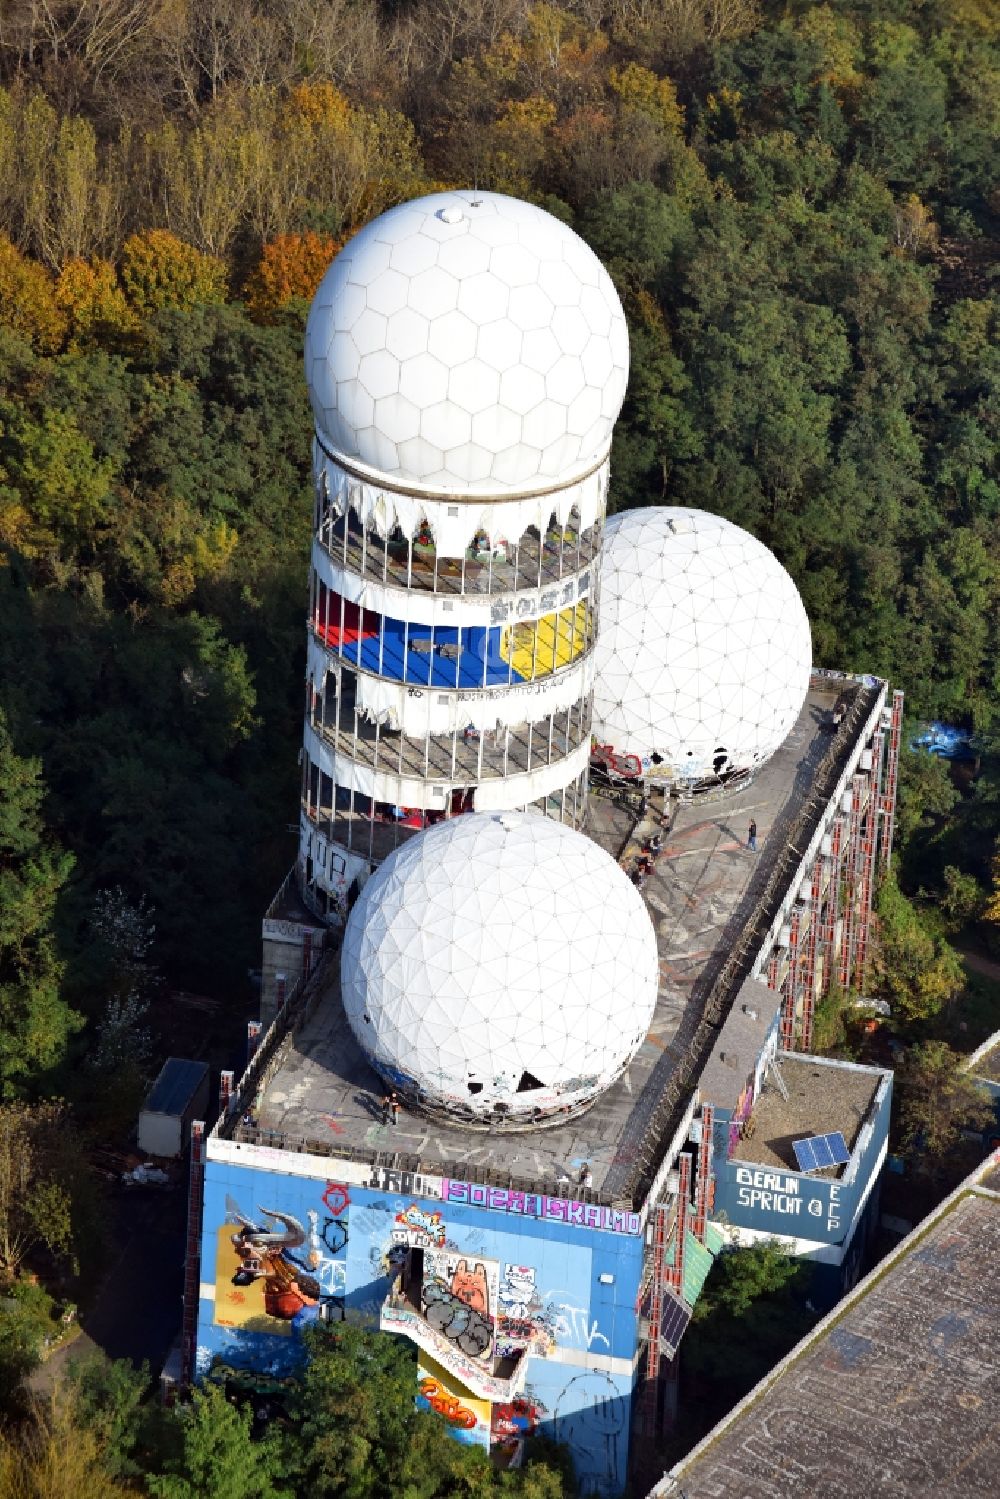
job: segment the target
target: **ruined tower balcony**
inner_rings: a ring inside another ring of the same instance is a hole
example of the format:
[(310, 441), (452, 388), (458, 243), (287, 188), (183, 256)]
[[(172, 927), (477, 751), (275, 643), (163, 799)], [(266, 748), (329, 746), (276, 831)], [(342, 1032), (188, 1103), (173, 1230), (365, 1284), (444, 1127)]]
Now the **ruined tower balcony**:
[(419, 1287), (399, 1278), (380, 1309), (379, 1330), (403, 1335), (445, 1368), (475, 1396), (484, 1400), (507, 1403), (523, 1392), (528, 1355), (526, 1349), (517, 1349), (512, 1355), (501, 1357), (476, 1356), (465, 1351), (453, 1337), (431, 1325), (420, 1304)]

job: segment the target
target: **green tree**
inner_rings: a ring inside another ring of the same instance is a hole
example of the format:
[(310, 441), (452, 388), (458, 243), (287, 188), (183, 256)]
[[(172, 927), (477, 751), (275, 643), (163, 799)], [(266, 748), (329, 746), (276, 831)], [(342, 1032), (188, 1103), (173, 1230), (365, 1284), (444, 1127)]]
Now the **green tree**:
[(768, 1371), (808, 1329), (816, 1317), (805, 1304), (805, 1290), (811, 1271), (807, 1263), (788, 1254), (780, 1243), (774, 1240), (722, 1252), (716, 1259), (697, 1304), (681, 1351), (681, 1379), (697, 1430), (711, 1425)]
[(802, 1283), (802, 1264), (787, 1252), (778, 1240), (767, 1240), (753, 1246), (724, 1252), (718, 1256), (695, 1310), (695, 1320), (702, 1322), (721, 1312), (736, 1318), (744, 1317), (760, 1298)]
[(901, 750), (895, 827), (897, 844), (905, 850), (920, 829), (929, 828), (943, 821), (959, 802), (959, 794), (952, 780), (948, 762), (922, 749), (911, 748), (905, 741), (913, 731), (908, 727)]
[(959, 931), (978, 916), (984, 905), (984, 892), (975, 876), (949, 864), (943, 869), (943, 889), (939, 903), (948, 924), (949, 931)]
[(31, 1252), (41, 1246), (76, 1270), (79, 1264), (79, 1252), (88, 1226), (89, 1184), (80, 1141), (61, 1104), (12, 1102), (0, 1105), (0, 1282), (12, 1279)]
[(834, 979), (816, 1005), (813, 1020), (813, 1050), (820, 1054), (837, 1054), (847, 1041), (847, 1026), (853, 1014), (853, 995)]
[(0, 711), (0, 1099), (14, 1097), (62, 1059), (69, 1038), (82, 1022), (60, 995), (64, 965), (58, 960), (52, 926), (56, 901), (73, 867), (73, 857), (56, 848), (47, 837), (41, 811), (44, 792), (39, 761), (17, 756), (5, 721)]
[(896, 1072), (894, 1100), (900, 1148), (913, 1157), (919, 1168), (931, 1174), (942, 1173), (960, 1150), (963, 1130), (985, 1130), (993, 1118), (992, 1103), (979, 1086), (974, 1076), (965, 1070), (965, 1059), (942, 1041), (930, 1041), (909, 1048)]
[(251, 1412), (230, 1405), (221, 1389), (208, 1384), (192, 1394), (190, 1405), (177, 1408), (176, 1427), (180, 1450), (166, 1462), (166, 1473), (146, 1476), (147, 1490), (158, 1499), (223, 1499), (293, 1499), (294, 1490), (281, 1482), (283, 1463), (276, 1434), (254, 1442), (250, 1441)]
[[(48, 407), (37, 421), (26, 415), (12, 421), (0, 441), (0, 477), (7, 477), (17, 496), (4, 524), (10, 543), (30, 556), (40, 556), (60, 548), (75, 554), (94, 542), (96, 529), (107, 514), (114, 469), (112, 459), (98, 456), (90, 439), (80, 430), (72, 414)], [(14, 518), (20, 510), (20, 523)]]
[(872, 970), (878, 992), (888, 1000), (897, 1019), (910, 1023), (929, 1020), (961, 992), (964, 982), (964, 971), (958, 955), (945, 940), (932, 930), (917, 908), (900, 890), (893, 873), (882, 884), (876, 900), (878, 923)]
[(69, 1363), (66, 1376), (67, 1388), (79, 1423), (96, 1438), (108, 1474), (114, 1479), (135, 1478), (147, 1467), (153, 1466), (152, 1457), (162, 1448), (171, 1419), (158, 1402), (148, 1400), (150, 1380), (148, 1365), (137, 1369), (126, 1360), (111, 1361), (96, 1353)]
[(298, 1490), (322, 1496), (342, 1496), (346, 1499), (374, 1499), (405, 1491), (425, 1499), (435, 1496), (490, 1493), (490, 1467), (484, 1452), (455, 1443), (440, 1420), (415, 1410), (416, 1369), (411, 1350), (404, 1342), (341, 1324), (332, 1329), (321, 1328), (310, 1334), (310, 1356), (294, 1404), (294, 1414), (300, 1423), (293, 1474)]
[[(24, 1382), (41, 1360), (46, 1340), (51, 1338), (57, 1327), (54, 1300), (34, 1276), (22, 1275), (2, 1287), (0, 1298), (0, 1414), (16, 1418), (23, 1415)], [(0, 1476), (0, 1495), (6, 1495), (2, 1478)]]

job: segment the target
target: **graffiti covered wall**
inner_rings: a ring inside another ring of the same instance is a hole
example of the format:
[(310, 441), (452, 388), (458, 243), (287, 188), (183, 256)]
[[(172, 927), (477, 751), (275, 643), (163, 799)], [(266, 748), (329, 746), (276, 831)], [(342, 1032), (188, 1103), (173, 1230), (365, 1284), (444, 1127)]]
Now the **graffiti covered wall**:
[(418, 1357), (416, 1405), (421, 1409), (433, 1410), (447, 1422), (451, 1434), (461, 1442), (489, 1449), (491, 1438), (491, 1402), (471, 1397), (467, 1390), (451, 1377), (448, 1371), (422, 1351)]
[(636, 1335), (635, 1303), (641, 1267), (642, 1236), (634, 1216), (548, 1198), (516, 1200), (436, 1179), (374, 1174), (368, 1186), (209, 1159), (206, 1166), (198, 1358), (200, 1373), (217, 1361), (274, 1374), (286, 1373), (302, 1356), (301, 1330), (318, 1320), (346, 1319), (374, 1327), (407, 1257), (420, 1252), (420, 1315), (456, 1347), (456, 1369), (463, 1358), (484, 1367), (523, 1351), (528, 1359), (523, 1389), (512, 1397), (476, 1402), (458, 1380), (421, 1349), (417, 1399), (440, 1412), (466, 1441), (514, 1443), (536, 1429), (572, 1446), (583, 1493), (613, 1496), (624, 1486)]

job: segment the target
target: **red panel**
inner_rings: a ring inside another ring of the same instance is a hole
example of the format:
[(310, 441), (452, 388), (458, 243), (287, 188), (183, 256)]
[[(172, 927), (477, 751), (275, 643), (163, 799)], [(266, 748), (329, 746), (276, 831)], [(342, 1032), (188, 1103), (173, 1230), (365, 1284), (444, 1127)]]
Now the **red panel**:
[[(329, 609), (330, 623), (325, 625), (321, 617), (316, 618), (316, 632), (328, 646), (336, 647), (354, 643), (361, 639), (378, 637), (380, 618), (377, 612), (368, 610), (362, 611), (357, 604), (341, 600), (340, 596), (330, 593), (329, 598)], [(343, 625), (341, 625), (341, 605), (343, 609)]]

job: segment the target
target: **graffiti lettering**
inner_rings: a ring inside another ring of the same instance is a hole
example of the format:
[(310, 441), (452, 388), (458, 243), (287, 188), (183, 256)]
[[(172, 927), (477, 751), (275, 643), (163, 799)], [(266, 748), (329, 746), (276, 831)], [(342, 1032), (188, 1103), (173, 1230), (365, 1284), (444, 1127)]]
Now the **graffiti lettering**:
[(445, 1226), (440, 1212), (429, 1212), (415, 1204), (410, 1204), (407, 1208), (396, 1214), (393, 1235), (394, 1240), (416, 1247), (442, 1247), (446, 1240)]
[(415, 1196), (441, 1200), (441, 1179), (385, 1167), (373, 1166), (368, 1186), (374, 1190), (392, 1194)]
[(443, 1416), (449, 1424), (468, 1430), (474, 1429), (477, 1424), (477, 1418), (474, 1412), (455, 1397), (443, 1390), (438, 1381), (430, 1377), (425, 1377), (419, 1384), (419, 1393), (434, 1411)]
[(555, 1331), (557, 1336), (561, 1336), (574, 1343), (582, 1344), (590, 1351), (597, 1340), (609, 1349), (610, 1345), (608, 1338), (598, 1330), (598, 1321), (588, 1322), (588, 1310), (565, 1303), (556, 1303)]
[(637, 1213), (608, 1208), (602, 1205), (549, 1197), (542, 1194), (528, 1193), (445, 1179), (442, 1183), (442, 1199), (446, 1202), (465, 1204), (537, 1219), (548, 1219), (583, 1228), (589, 1228), (633, 1236), (641, 1233), (641, 1220)]
[(736, 1167), (736, 1179), (740, 1184), (773, 1192), (783, 1193), (787, 1195), (798, 1195), (800, 1183), (795, 1177), (744, 1167)]
[(424, 1315), (429, 1326), (444, 1335), (468, 1356), (478, 1359), (486, 1358), (492, 1346), (493, 1337), (491, 1324), (487, 1317), (454, 1294), (442, 1281), (435, 1278), (423, 1281), (422, 1300)]
[(752, 1209), (758, 1207), (761, 1211), (778, 1213), (795, 1216), (799, 1214), (802, 1208), (802, 1199), (778, 1193), (742, 1187), (738, 1189), (738, 1204)]
[(499, 1289), (499, 1300), (509, 1329), (509, 1319), (527, 1319), (532, 1303), (536, 1300), (535, 1267), (514, 1265), (507, 1263), (504, 1266), (504, 1276)]
[(510, 1402), (494, 1404), (492, 1409), (491, 1434), (496, 1439), (518, 1438), (533, 1434), (545, 1413), (545, 1406), (527, 1396), (517, 1396)]
[(350, 1198), (347, 1186), (343, 1184), (332, 1182), (328, 1182), (321, 1199), (326, 1206), (332, 1217), (339, 1217), (350, 1206)]

